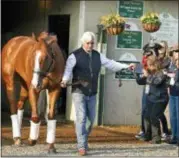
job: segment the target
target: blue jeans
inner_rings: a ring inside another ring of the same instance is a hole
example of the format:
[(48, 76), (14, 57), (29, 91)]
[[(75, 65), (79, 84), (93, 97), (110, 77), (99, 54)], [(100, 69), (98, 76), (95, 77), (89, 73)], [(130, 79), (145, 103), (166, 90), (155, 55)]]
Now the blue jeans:
[[(80, 148), (87, 149), (88, 147), (88, 136), (90, 133), (92, 129), (93, 124), (95, 119), (96, 109), (96, 95), (92, 96), (85, 96), (84, 94), (76, 93), (72, 93), (72, 100), (75, 107), (76, 119), (75, 124), (77, 140), (77, 145), (78, 149), (82, 149)], [(87, 119), (89, 120), (89, 124), (87, 126)]]
[(170, 117), (171, 127), (172, 135), (173, 139), (178, 139), (179, 141), (179, 96), (172, 96), (170, 95), (169, 103), (169, 107)]

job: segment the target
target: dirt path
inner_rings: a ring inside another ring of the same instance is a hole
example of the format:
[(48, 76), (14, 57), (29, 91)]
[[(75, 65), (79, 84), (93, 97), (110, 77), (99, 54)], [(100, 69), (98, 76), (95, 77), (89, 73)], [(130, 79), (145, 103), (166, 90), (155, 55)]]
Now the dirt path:
[[(89, 142), (108, 143), (143, 143), (135, 139), (134, 135), (138, 132), (139, 128), (137, 127), (127, 127), (121, 126), (119, 127), (94, 127), (94, 128), (89, 138)], [(57, 124), (56, 139), (56, 143), (75, 143), (76, 141), (75, 131), (74, 126), (73, 124), (63, 124), (59, 123)], [(12, 134), (11, 127), (2, 127), (2, 145), (11, 144), (12, 142)], [(41, 143), (45, 143), (46, 135), (46, 125), (42, 125), (40, 128), (40, 133), (38, 143), (43, 144)], [(29, 125), (28, 127), (27, 125), (22, 128), (22, 140), (26, 142), (28, 138), (29, 134)]]
[[(93, 129), (91, 134), (89, 138), (89, 144), (90, 150), (88, 153), (89, 155), (98, 156), (129, 156), (178, 156), (179, 151), (178, 147), (170, 145), (164, 143), (160, 145), (154, 145), (144, 142), (136, 140), (134, 136), (139, 131), (139, 127), (135, 126), (98, 126)], [(40, 130), (40, 136), (37, 145), (33, 146), (28, 146), (28, 142), (27, 142), (29, 134), (29, 130), (30, 124), (27, 118), (23, 120), (22, 137), (23, 143), (25, 143), (25, 147), (16, 147), (16, 148), (12, 146), (13, 141), (12, 140), (12, 132), (10, 118), (6, 116), (7, 120), (2, 121), (2, 128), (1, 132), (2, 136), (2, 156), (40, 156), (42, 157), (49, 156), (47, 153), (47, 146), (45, 142), (46, 138), (46, 126), (43, 121)], [(76, 146), (76, 138), (74, 124), (63, 120), (57, 123), (56, 142), (57, 154), (53, 156), (78, 156)]]
[[(135, 126), (97, 126), (99, 127), (94, 127), (94, 128), (89, 138), (89, 142), (102, 143), (143, 143), (143, 142), (136, 140), (134, 136), (139, 131), (139, 127)], [(69, 122), (61, 121), (62, 122), (57, 122), (56, 141), (56, 143), (63, 143), (61, 144), (68, 143), (76, 143), (76, 138), (74, 124)], [(2, 146), (5, 145), (9, 145), (13, 143), (12, 140), (12, 133), (10, 117), (6, 117), (7, 119), (2, 121), (2, 131), (1, 129), (2, 135)], [(28, 138), (30, 129), (29, 130), (30, 124), (28, 118), (27, 118), (23, 120), (22, 136), (22, 140), (26, 143)], [(43, 122), (40, 128), (40, 131), (38, 143), (40, 144), (44, 144), (46, 139), (46, 124)]]

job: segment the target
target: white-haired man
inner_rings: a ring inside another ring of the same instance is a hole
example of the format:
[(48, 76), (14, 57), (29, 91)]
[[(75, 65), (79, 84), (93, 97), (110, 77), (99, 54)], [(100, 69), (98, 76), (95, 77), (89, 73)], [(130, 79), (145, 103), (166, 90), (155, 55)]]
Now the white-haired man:
[[(100, 70), (101, 66), (103, 66), (115, 72), (120, 70), (124, 68), (131, 68), (135, 66), (134, 64), (127, 65), (116, 62), (107, 58), (103, 55), (93, 49), (94, 45), (95, 37), (94, 33), (90, 32), (85, 32), (81, 39), (82, 45), (83, 46), (71, 53), (67, 60), (64, 75), (61, 84), (62, 87), (66, 87), (67, 83), (71, 78), (72, 75), (73, 77), (72, 83), (75, 83), (80, 80), (87, 81), (88, 83), (86, 87), (82, 84), (72, 86), (72, 100), (75, 107), (76, 119), (75, 124), (76, 128), (77, 142), (78, 151), (81, 156), (86, 155), (86, 152), (88, 148), (88, 135), (90, 134), (95, 117), (96, 101), (97, 87), (98, 81), (98, 77)], [(90, 124), (86, 129), (86, 126), (87, 118), (89, 120)]]

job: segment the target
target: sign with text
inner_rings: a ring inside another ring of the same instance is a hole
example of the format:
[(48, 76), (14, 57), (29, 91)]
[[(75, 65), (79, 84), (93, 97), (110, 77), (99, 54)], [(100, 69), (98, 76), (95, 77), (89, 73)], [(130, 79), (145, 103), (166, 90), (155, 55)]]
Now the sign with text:
[(142, 47), (142, 32), (140, 31), (124, 31), (124, 32), (117, 36), (117, 48), (126, 48), (137, 49), (141, 49)]
[(140, 18), (143, 14), (143, 1), (120, 1), (119, 6), (119, 13), (122, 17), (131, 18)]

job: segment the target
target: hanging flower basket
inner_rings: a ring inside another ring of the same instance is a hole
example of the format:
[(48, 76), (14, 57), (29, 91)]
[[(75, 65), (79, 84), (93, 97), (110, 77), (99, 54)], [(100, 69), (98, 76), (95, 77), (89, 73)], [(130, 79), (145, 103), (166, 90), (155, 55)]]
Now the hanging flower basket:
[(145, 23), (143, 24), (142, 24), (145, 31), (153, 33), (151, 32), (155, 32), (159, 30), (160, 26), (159, 24)]
[(158, 31), (160, 29), (161, 23), (159, 17), (157, 13), (146, 13), (148, 14), (143, 15), (140, 19), (142, 23), (143, 28), (146, 32), (150, 32), (150, 33)]
[(125, 28), (125, 19), (118, 14), (115, 14), (114, 13), (104, 16), (102, 16), (100, 20), (100, 23), (110, 36), (111, 35), (117, 35), (123, 32)]
[(107, 33), (110, 35), (117, 35), (123, 32), (125, 27), (125, 23), (120, 23), (122, 24), (114, 25), (110, 26), (106, 28)]

